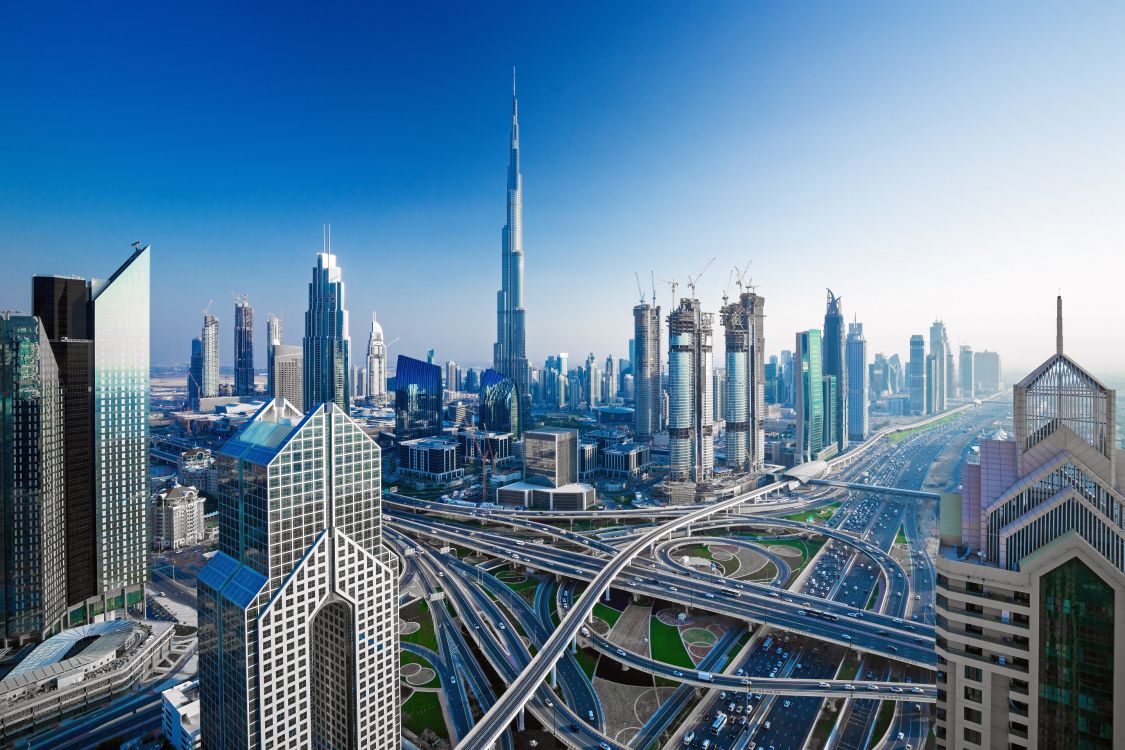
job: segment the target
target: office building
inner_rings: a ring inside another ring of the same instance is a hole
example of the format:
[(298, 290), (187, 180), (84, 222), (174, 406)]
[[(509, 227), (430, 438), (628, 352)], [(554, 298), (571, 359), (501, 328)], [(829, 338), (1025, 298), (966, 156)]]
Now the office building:
[(986, 351), (974, 352), (974, 367), (975, 389), (978, 394), (984, 396), (993, 394), (1000, 390), (1000, 356), (995, 352)]
[(938, 657), (937, 747), (943, 750), (986, 748), (1087, 748), (1094, 750), (1121, 747), (1125, 723), (1125, 542), (1122, 527), (1125, 516), (1125, 478), (1121, 469), (1125, 451), (1115, 446), (1116, 394), (1063, 352), (1061, 297), (1057, 300), (1056, 352), (1013, 388), (1013, 439), (982, 440), (979, 462), (965, 465), (961, 502), (943, 503), (941, 518), (942, 545), (936, 568), (937, 653)]
[(47, 638), (65, 625), (67, 606), (65, 512), (64, 400), (59, 370), (46, 330), (36, 317), (0, 312), (0, 492), (0, 651)]
[(277, 316), (270, 314), (267, 318), (267, 377), (266, 394), (267, 398), (271, 398), (275, 397), (274, 376), (274, 346), (282, 344), (282, 338), (283, 334), (282, 320)]
[(838, 433), (841, 428), (836, 422), (838, 411), (835, 407), (841, 396), (838, 390), (836, 377), (832, 375), (823, 375), (822, 381), (823, 426), (822, 430), (823, 448), (820, 457), (825, 458), (831, 457), (837, 453)]
[(932, 325), (930, 331), (930, 355), (932, 359), (932, 372), (928, 378), (927, 383), (928, 399), (931, 405), (930, 413), (939, 413), (945, 411), (947, 407), (947, 369), (949, 345), (947, 334), (944, 324), (940, 321), (935, 321)]
[(950, 401), (958, 396), (958, 378), (957, 380), (955, 357), (952, 348), (946, 340), (945, 344), (946, 348), (945, 378), (946, 380), (945, 392), (947, 408)]
[(469, 368), (466, 372), (464, 380), (465, 390), (470, 393), (479, 390), (480, 384), (480, 371), (474, 368)]
[(336, 264), (336, 256), (328, 252), (317, 253), (317, 263), (313, 270), (309, 290), (309, 303), (305, 318), (305, 333), (303, 341), (303, 402), (311, 410), (317, 403), (336, 402), (347, 414), (350, 405), (349, 366), (350, 344), (344, 285), (341, 268)]
[(633, 310), (635, 336), (633, 357), (634, 401), (635, 412), (634, 433), (639, 439), (646, 440), (661, 430), (661, 379), (660, 308), (652, 304), (647, 304), (642, 300)]
[(199, 685), (198, 680), (184, 682), (162, 691), (162, 733), (173, 750), (200, 750), (201, 745)]
[(481, 377), (479, 412), (479, 423), (481, 428), (488, 431), (513, 434), (518, 439), (522, 434), (523, 426), (520, 411), (520, 399), (513, 380), (492, 369), (486, 369)]
[(764, 368), (764, 400), (766, 404), (780, 404), (780, 387), (778, 370), (779, 366), (776, 356), (772, 356), (770, 362), (765, 363)]
[(975, 397), (974, 364), (974, 354), (970, 346), (962, 345), (959, 351), (959, 371), (960, 397), (971, 400)]
[(618, 396), (619, 377), (620, 372), (611, 354), (606, 359), (603, 381), (602, 396), (602, 402), (606, 404), (614, 404)]
[(597, 365), (595, 356), (591, 352), (586, 361), (584, 376), (584, 397), (587, 409), (592, 409), (601, 402), (601, 389), (602, 383), (601, 372)]
[(727, 378), (724, 372), (719, 370), (712, 371), (712, 383), (711, 387), (712, 399), (712, 420), (715, 426), (716, 430), (721, 430), (725, 420)]
[(387, 395), (387, 354), (383, 331), (373, 312), (367, 354), (367, 395), (369, 399), (377, 401), (385, 399)]
[(202, 350), (202, 373), (200, 393), (200, 398), (212, 398), (219, 395), (219, 321), (215, 316), (205, 313), (201, 332)]
[(191, 342), (191, 353), (189, 363), (189, 370), (187, 382), (187, 404), (189, 408), (198, 409), (202, 392), (201, 387), (203, 368), (203, 346), (201, 338), (194, 338)]
[[(439, 366), (399, 354), (397, 359), (395, 381), (395, 433), (396, 443), (401, 446), (405, 441), (438, 436), (442, 434), (442, 374)], [(405, 459), (405, 452), (400, 450), (400, 457)]]
[(869, 412), (868, 407), (870, 390), (867, 357), (867, 344), (863, 332), (862, 324), (857, 322), (849, 325), (849, 330), (846, 342), (845, 354), (847, 374), (847, 414), (848, 422), (846, 428), (849, 441), (860, 442), (866, 440), (869, 433)]
[(824, 375), (834, 378), (836, 394), (835, 403), (831, 405), (832, 412), (828, 421), (832, 426), (831, 433), (826, 432), (825, 441), (835, 444), (837, 452), (842, 452), (847, 448), (848, 442), (847, 427), (848, 423), (847, 408), (848, 379), (847, 381), (845, 324), (842, 307), (842, 298), (837, 296), (829, 289), (827, 293), (826, 313), (824, 318), (823, 359), (822, 365)]
[(684, 298), (668, 318), (669, 344), (668, 384), (669, 396), (669, 413), (668, 420), (670, 477), (675, 481), (701, 482), (712, 478), (714, 463), (712, 385), (713, 354), (712, 349), (713, 314), (703, 312), (699, 300)]
[(524, 251), (522, 239), (522, 174), (520, 168), (520, 154), (518, 112), (518, 102), (513, 78), (513, 97), (506, 199), (507, 221), (502, 232), (502, 283), (497, 295), (497, 338), (494, 348), (493, 369), (512, 379), (521, 402), (520, 412), (528, 416), (531, 412), (529, 363), (526, 354), (526, 311), (524, 307)]
[(154, 550), (176, 549), (197, 544), (203, 541), (206, 531), (204, 519), (204, 500), (195, 486), (176, 485), (163, 489), (153, 496), (151, 506), (152, 545)]
[(608, 446), (601, 451), (603, 469), (607, 477), (635, 479), (646, 473), (651, 465), (651, 449), (649, 445), (633, 442), (625, 442)]
[(796, 347), (793, 358), (796, 418), (796, 463), (802, 463), (819, 459), (824, 448), (823, 428), (824, 424), (823, 377), (821, 366), (822, 347), (819, 330), (812, 329), (795, 334)]
[(238, 296), (235, 303), (234, 362), (234, 395), (241, 396), (253, 396), (256, 392), (254, 377), (253, 344), (253, 311), (246, 296)]
[[(149, 568), (148, 514), (149, 356), (149, 247), (134, 243), (134, 254), (106, 280), (87, 281), (73, 277), (33, 277), (33, 312), (43, 323), (62, 376), (64, 408), (66, 579), (72, 623), (114, 614), (129, 604), (141, 603)], [(207, 339), (203, 347), (206, 366)]]
[(219, 549), (198, 576), (200, 717), (203, 747), (230, 750), (255, 748), (397, 750), (400, 746), (399, 656), (396, 558), (382, 543), (380, 467), (380, 447), (335, 403), (312, 404), (307, 415), (275, 399), (259, 410), (220, 451)]
[(562, 428), (546, 427), (526, 432), (524, 438), (524, 478), (526, 482), (545, 486), (558, 487), (578, 481), (579, 464), (578, 453), (579, 436), (577, 430)]
[(303, 348), (295, 345), (273, 344), (270, 350), (270, 359), (272, 363), (270, 397), (276, 399), (284, 398), (299, 410), (304, 410), (304, 387)]
[(737, 471), (761, 472), (765, 460), (765, 439), (764, 418), (766, 398), (766, 374), (764, 358), (764, 297), (752, 292), (741, 292), (737, 301), (724, 306), (720, 312), (725, 334), (725, 401), (724, 408), (726, 465)]
[(893, 393), (899, 393), (907, 390), (907, 374), (905, 369), (898, 354), (893, 354), (887, 359), (888, 375), (888, 382), (890, 389)]
[(910, 337), (909, 348), (908, 373), (907, 377), (910, 402), (910, 414), (920, 416), (929, 413), (927, 409), (927, 395), (930, 391), (927, 387), (927, 369), (924, 336), (916, 334)]
[(428, 482), (442, 483), (459, 479), (464, 476), (464, 470), (460, 465), (458, 458), (460, 447), (457, 441), (446, 437), (431, 437), (405, 441), (399, 448), (405, 453), (405, 460), (401, 463), (399, 468), (402, 475)]

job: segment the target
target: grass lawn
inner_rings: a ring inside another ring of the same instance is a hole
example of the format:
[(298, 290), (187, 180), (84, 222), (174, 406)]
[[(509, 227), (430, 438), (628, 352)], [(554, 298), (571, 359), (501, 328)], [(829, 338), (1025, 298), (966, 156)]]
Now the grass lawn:
[(650, 641), (652, 658), (661, 662), (690, 669), (694, 669), (694, 663), (688, 654), (677, 627), (664, 624), (654, 617), (650, 621)]
[(894, 701), (883, 701), (880, 706), (875, 724), (874, 731), (872, 735), (872, 740), (877, 740), (883, 737), (889, 726), (893, 718), (894, 710)]
[(419, 623), (420, 627), (418, 631), (400, 636), (402, 640), (428, 648), (436, 652), (438, 647), (433, 621), (430, 615), (428, 604), (423, 601), (419, 601), (402, 610), (400, 614), (403, 620)]
[(593, 614), (603, 620), (612, 628), (621, 616), (621, 612), (598, 601), (594, 607)]
[(877, 586), (872, 592), (865, 606), (865, 610), (872, 610), (876, 602), (878, 591)]
[(905, 534), (904, 527), (900, 527), (900, 528), (896, 537), (896, 544), (907, 545), (907, 539)]
[(448, 739), (449, 735), (441, 708), (437, 692), (423, 692), (415, 691), (402, 707), (402, 722), (404, 727), (419, 736), (427, 728), (432, 730), (441, 737)]
[(892, 445), (896, 445), (903, 440), (924, 430), (939, 426), (952, 420), (958, 416), (958, 414), (950, 414), (923, 426), (896, 431), (887, 435), (887, 439)]
[(757, 582), (773, 580), (777, 573), (777, 567), (772, 561), (768, 561), (767, 564), (749, 576), (748, 575), (748, 580)]

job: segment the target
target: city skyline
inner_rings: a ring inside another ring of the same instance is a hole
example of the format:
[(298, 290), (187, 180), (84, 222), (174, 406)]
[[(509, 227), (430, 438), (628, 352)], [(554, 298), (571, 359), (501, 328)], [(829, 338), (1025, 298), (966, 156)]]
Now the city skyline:
[[(202, 113), (192, 134), (169, 121), (185, 113), (181, 101), (161, 97), (142, 139), (128, 126), (133, 94), (92, 88), (123, 106), (96, 108), (81, 137), (66, 142), (58, 124), (26, 133), (19, 117), (4, 118), (4, 143), (21, 145), (1, 180), (0, 243), (19, 251), (0, 293), (30, 310), (25, 278), (33, 273), (94, 273), (124, 244), (139, 236), (154, 246), (153, 363), (186, 363), (198, 323), (191, 314), (230, 287), (208, 270), (215, 264), (240, 277), (259, 314), (283, 314), (294, 332), (303, 306), (302, 270), (323, 223), (336, 224), (339, 262), (348, 269), (352, 311), (363, 319), (375, 309), (400, 351), (475, 365), (489, 363), (502, 189), (510, 67), (520, 67), (527, 234), (528, 356), (536, 366), (555, 351), (626, 355), (635, 270), (686, 281), (712, 253), (719, 258), (698, 287), (706, 310), (717, 311), (729, 268), (753, 261), (749, 274), (772, 298), (766, 352), (785, 350), (794, 332), (817, 325), (820, 290), (831, 283), (866, 327), (869, 351), (905, 355), (910, 335), (938, 317), (950, 327), (950, 345), (1001, 351), (1006, 372), (1033, 366), (1049, 319), (1022, 300), (1069, 291), (1075, 315), (1108, 320), (1113, 279), (1084, 273), (1110, 257), (1125, 227), (1114, 209), (1125, 151), (1111, 134), (1121, 129), (1123, 106), (1098, 94), (1123, 78), (1121, 51), (1064, 12), (1041, 8), (1006, 14), (1000, 5), (975, 11), (971, 24), (955, 9), (872, 10), (872, 5), (812, 14), (754, 5), (682, 17), (673, 9), (654, 11), (638, 28), (625, 30), (626, 9), (609, 10), (604, 29), (594, 29), (584, 8), (563, 19), (486, 12), (471, 25), (480, 40), (502, 35), (505, 41), (461, 66), (416, 66), (400, 45), (456, 42), (453, 52), (478, 49), (439, 18), (382, 18), (413, 33), (367, 62), (331, 55), (299, 78), (295, 99), (279, 94), (275, 75), (240, 57), (209, 64), (236, 63), (248, 82), (266, 89), (252, 104), (219, 77), (219, 69), (135, 71), (134, 59), (90, 51), (79, 35), (81, 13), (51, 33), (67, 51), (51, 61), (24, 51), (45, 29), (12, 11), (13, 40), (3, 54), (23, 57), (10, 86), (18, 99), (37, 101), (36, 86), (81, 103), (90, 95), (56, 79), (83, 52), (92, 71), (136, 88), (159, 80), (203, 106), (238, 102), (222, 128)], [(303, 119), (254, 147), (276, 116), (315, 94), (318, 107), (342, 123), (322, 132)], [(1077, 333), (1071, 346), (1091, 367), (1119, 376), (1125, 365), (1092, 331)], [(309, 48), (329, 48), (375, 22), (361, 12), (354, 28), (310, 31)], [(257, 44), (264, 53), (297, 37), (297, 20), (282, 14)], [(439, 299), (467, 288), (454, 326), (445, 325)], [(350, 72), (327, 91), (312, 91), (304, 83), (342, 67)], [(106, 27), (98, 44), (121, 49), (130, 24)], [(934, 251), (941, 251), (949, 283), (926, 283)], [(1019, 281), (1001, 271), (1016, 263), (1052, 269)], [(590, 56), (577, 66), (561, 49), (567, 34)], [(880, 60), (901, 54), (913, 42), (904, 70), (887, 71)], [(785, 271), (794, 252), (810, 260), (799, 279)], [(155, 40), (177, 47), (184, 39), (156, 24)], [(274, 162), (301, 152), (289, 181)], [(440, 274), (414, 274), (420, 257), (443, 268)], [(679, 302), (660, 284), (656, 299), (666, 311)], [(1115, 28), (1122, 10), (1106, 8), (1100, 28)], [(204, 37), (223, 46), (231, 32), (219, 26)], [(616, 54), (603, 48), (609, 32), (622, 36)], [(184, 21), (170, 9), (143, 20)], [(1016, 72), (1037, 86), (1004, 86)], [(259, 340), (255, 365), (264, 368), (266, 347)], [(77, 162), (87, 168), (77, 175), (61, 168)]]

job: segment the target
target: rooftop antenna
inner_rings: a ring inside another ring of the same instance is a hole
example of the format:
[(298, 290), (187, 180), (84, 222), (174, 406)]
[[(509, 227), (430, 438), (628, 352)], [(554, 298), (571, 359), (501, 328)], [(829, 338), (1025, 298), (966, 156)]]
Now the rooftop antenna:
[(688, 287), (691, 289), (692, 299), (696, 299), (696, 289), (698, 282), (716, 258), (713, 256), (699, 273), (694, 277), (689, 276), (689, 279), (687, 283)]
[(1062, 355), (1063, 353), (1063, 326), (1062, 303), (1061, 292), (1057, 297), (1057, 315), (1056, 328), (1057, 326), (1056, 342), (1057, 354)]
[(322, 223), (322, 252), (327, 252), (327, 225)]
[(512, 90), (513, 98), (515, 98), (517, 94), (517, 88), (516, 67), (517, 66), (513, 65), (512, 70)]
[(640, 304), (643, 305), (645, 302), (645, 295), (641, 287), (639, 279), (639, 275), (636, 271), (635, 274), (636, 282), (639, 295)]
[(328, 253), (331, 253), (331, 227), (330, 222), (327, 226), (327, 241)]

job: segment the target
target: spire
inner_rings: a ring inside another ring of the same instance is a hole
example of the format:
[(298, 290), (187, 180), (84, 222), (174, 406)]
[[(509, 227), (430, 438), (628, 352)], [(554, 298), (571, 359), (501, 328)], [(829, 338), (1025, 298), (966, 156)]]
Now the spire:
[(1056, 342), (1057, 354), (1062, 355), (1063, 353), (1063, 328), (1062, 305), (1062, 299), (1061, 294), (1057, 296), (1057, 316), (1056, 326), (1057, 330), (1056, 337)]

